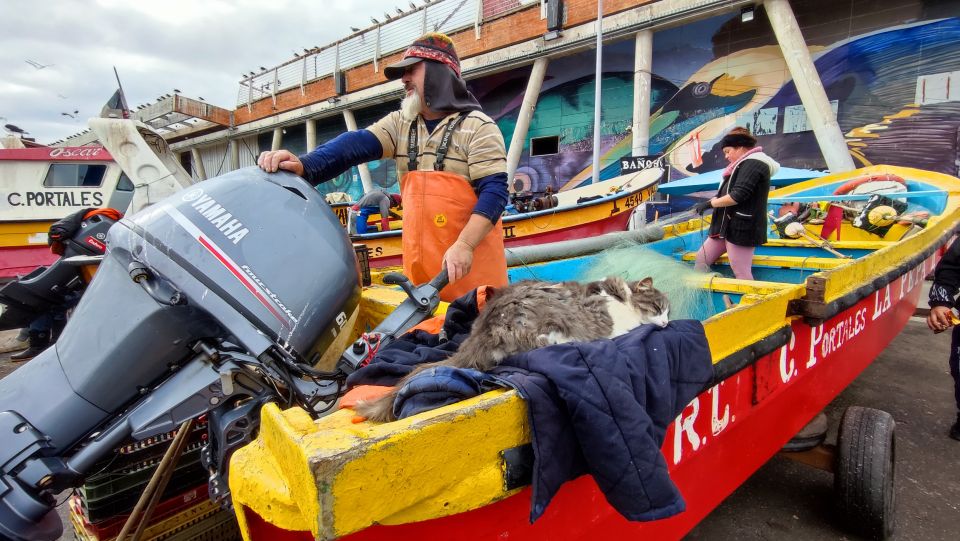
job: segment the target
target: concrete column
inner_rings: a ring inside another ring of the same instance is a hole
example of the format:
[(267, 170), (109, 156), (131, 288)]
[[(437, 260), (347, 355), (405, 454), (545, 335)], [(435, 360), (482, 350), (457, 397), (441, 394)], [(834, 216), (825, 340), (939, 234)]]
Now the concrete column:
[(317, 147), (317, 119), (309, 119), (305, 121), (306, 139), (306, 151), (309, 152), (313, 150)]
[(651, 88), (653, 33), (651, 30), (641, 30), (636, 34), (635, 43), (634, 103), (633, 108), (632, 141), (632, 155), (636, 156), (649, 154), (650, 106)]
[(534, 62), (520, 109), (516, 126), (507, 152), (507, 164), (508, 186), (512, 186), (529, 128), (549, 61), (547, 57), (539, 57)]
[(282, 143), (283, 133), (282, 128), (278, 128), (273, 129), (271, 148), (272, 151), (280, 150)]
[[(371, 175), (368, 167), (365, 163), (357, 166), (359, 171), (364, 193), (368, 193), (374, 189)], [(353, 112), (348, 109), (344, 109), (343, 114), (346, 126), (349, 131), (357, 131), (357, 124)]]
[(229, 141), (230, 163), (231, 172), (240, 168), (239, 141), (238, 139), (232, 139)]
[(192, 167), (196, 177), (199, 180), (206, 180), (207, 178), (204, 165), (202, 159), (201, 154), (198, 148), (194, 147), (191, 150)]
[(822, 84), (811, 57), (807, 46), (788, 0), (764, 0), (763, 3), (804, 108), (813, 128), (814, 133), (828, 167), (832, 173), (851, 171), (855, 166)]

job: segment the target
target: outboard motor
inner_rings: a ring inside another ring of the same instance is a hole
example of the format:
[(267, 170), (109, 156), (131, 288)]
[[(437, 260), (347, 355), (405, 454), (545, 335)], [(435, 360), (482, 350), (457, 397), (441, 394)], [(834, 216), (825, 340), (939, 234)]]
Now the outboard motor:
[(226, 499), (225, 467), (231, 452), (255, 437), (261, 405), (270, 400), (316, 413), (336, 399), (346, 372), (354, 368), (349, 358), (340, 359), (359, 309), (361, 289), (353, 247), (323, 197), (303, 180), (289, 173), (268, 174), (253, 166), (198, 184), (115, 224), (107, 234), (108, 252), (57, 343), (0, 382), (0, 539), (55, 539), (62, 531), (52, 495), (79, 483), (94, 464), (124, 441), (141, 439), (173, 430), (184, 420), (209, 412), (209, 443), (203, 451), (203, 464), (211, 473), (210, 492), (213, 499)]

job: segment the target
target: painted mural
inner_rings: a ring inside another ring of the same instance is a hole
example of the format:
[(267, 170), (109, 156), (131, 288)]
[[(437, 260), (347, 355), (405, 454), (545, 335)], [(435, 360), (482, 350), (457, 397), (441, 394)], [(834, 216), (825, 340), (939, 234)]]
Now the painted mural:
[[(919, 1), (877, 0), (865, 5), (853, 1), (801, 0), (791, 2), (855, 163), (865, 165), (884, 163), (958, 174), (960, 166), (960, 17), (960, 1)], [(742, 22), (737, 12), (657, 32), (654, 37), (649, 153), (666, 153), (672, 179), (722, 168), (725, 164), (718, 145), (721, 135), (736, 125), (749, 127), (769, 154), (788, 167), (822, 169), (826, 167), (777, 42), (761, 7), (752, 22)], [(591, 181), (594, 102), (594, 55), (592, 51), (551, 60), (511, 191), (566, 190)], [(601, 119), (601, 180), (619, 175), (619, 158), (631, 155), (632, 133), (634, 42), (630, 39), (604, 46)], [(508, 145), (514, 132), (530, 67), (496, 74), (470, 83), (470, 87), (502, 131)], [(356, 169), (320, 187), (322, 191), (346, 191), (357, 198), (361, 190)], [(390, 159), (370, 164), (375, 183), (396, 191), (395, 167)], [(358, 125), (366, 126), (396, 106), (395, 102), (358, 114)], [(531, 156), (531, 140), (545, 143)]]

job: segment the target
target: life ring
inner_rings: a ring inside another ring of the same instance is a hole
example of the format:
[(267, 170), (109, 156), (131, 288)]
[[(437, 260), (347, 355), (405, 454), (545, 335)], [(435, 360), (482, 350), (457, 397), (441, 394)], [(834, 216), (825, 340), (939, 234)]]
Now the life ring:
[(834, 190), (834, 195), (843, 195), (850, 192), (860, 185), (871, 182), (895, 182), (905, 186), (907, 182), (901, 177), (891, 173), (876, 173), (857, 177), (848, 181)]

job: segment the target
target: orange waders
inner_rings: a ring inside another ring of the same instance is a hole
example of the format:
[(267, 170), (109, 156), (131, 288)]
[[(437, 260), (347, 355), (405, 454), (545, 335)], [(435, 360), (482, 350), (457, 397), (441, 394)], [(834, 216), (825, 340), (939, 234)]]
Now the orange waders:
[[(471, 216), (477, 197), (468, 181), (459, 175), (443, 171), (443, 166), (452, 133), (465, 116), (449, 122), (439, 145), (433, 171), (417, 171), (417, 152), (416, 121), (411, 126), (408, 151), (409, 169), (400, 182), (404, 214), (402, 238), (402, 258), (405, 275), (415, 284), (425, 283), (438, 274), (443, 266), (443, 256), (449, 247), (457, 241), (459, 235)], [(500, 220), (474, 249), (472, 267), (467, 275), (441, 291), (441, 300), (451, 301), (483, 285), (501, 287), (507, 285), (507, 272), (502, 235), (502, 224)]]

